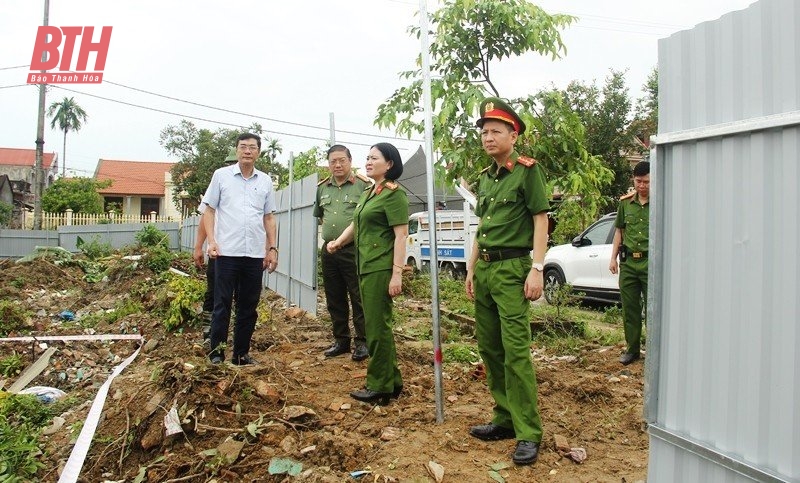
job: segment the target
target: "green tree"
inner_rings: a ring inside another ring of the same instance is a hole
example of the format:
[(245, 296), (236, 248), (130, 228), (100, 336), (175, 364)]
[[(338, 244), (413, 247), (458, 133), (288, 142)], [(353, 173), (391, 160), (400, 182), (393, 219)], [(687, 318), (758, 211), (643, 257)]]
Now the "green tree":
[(614, 172), (613, 182), (602, 189), (603, 198), (600, 209), (606, 211), (614, 206), (619, 196), (625, 193), (630, 185), (631, 171), (627, 155), (639, 152), (640, 145), (629, 131), (632, 103), (624, 80), (625, 72), (611, 70), (602, 88), (594, 83), (590, 85), (575, 81), (571, 82), (563, 93), (572, 110), (578, 114), (586, 128), (586, 148), (593, 154), (601, 157), (605, 166)]
[[(491, 161), (483, 152), (478, 131), (474, 125), (480, 101), (489, 94), (501, 96), (490, 71), (497, 61), (533, 52), (557, 59), (567, 52), (559, 31), (573, 22), (576, 18), (565, 15), (549, 15), (542, 9), (524, 0), (445, 0), (443, 7), (429, 16), (434, 38), (430, 47), (433, 109), (433, 148), (443, 154), (438, 163), (446, 166), (449, 181), (463, 177), (469, 181), (476, 179), (477, 173)], [(518, 143), (518, 151), (537, 158), (546, 170), (552, 186), (557, 184), (567, 195), (580, 195), (590, 208), (596, 208), (600, 200), (600, 188), (609, 183), (613, 174), (585, 149), (585, 131), (580, 120), (558, 94), (547, 93), (510, 100), (530, 128)], [(400, 77), (411, 83), (396, 90), (390, 98), (379, 106), (375, 121), (379, 127), (394, 127), (399, 135), (409, 136), (422, 133), (424, 128), (420, 105), (422, 94), (421, 69), (401, 72)], [(409, 31), (419, 37), (419, 27), (411, 27)]]
[(181, 208), (181, 199), (183, 192), (189, 199), (199, 201), (207, 188), (214, 171), (225, 165), (224, 160), (236, 143), (236, 139), (243, 131), (251, 132), (262, 136), (262, 150), (259, 158), (256, 162), (256, 168), (283, 179), (289, 170), (276, 161), (275, 157), (283, 151), (278, 141), (263, 136), (263, 128), (256, 122), (245, 130), (221, 128), (215, 131), (197, 128), (191, 121), (183, 120), (177, 125), (169, 125), (160, 132), (160, 144), (172, 155), (176, 156), (179, 160), (171, 170), (174, 184), (173, 201), (177, 207)]
[(68, 131), (73, 131), (77, 132), (81, 129), (83, 124), (87, 121), (88, 117), (87, 113), (76, 103), (73, 97), (64, 97), (61, 101), (53, 102), (49, 107), (47, 111), (47, 116), (51, 118), (50, 128), (55, 129), (57, 124), (60, 130), (64, 133), (63, 137), (62, 160), (62, 176), (65, 176), (66, 162), (66, 139)]
[(639, 99), (637, 105), (634, 119), (629, 129), (630, 133), (640, 140), (642, 144), (641, 148), (643, 151), (649, 149), (651, 136), (657, 133), (658, 127), (658, 72), (657, 68), (653, 68), (642, 88), (644, 96)]
[[(293, 162), (293, 176), (294, 182), (316, 173), (320, 179), (329, 176), (329, 171), (327, 167), (325, 154), (327, 147), (316, 146), (295, 156)], [(288, 186), (288, 174), (285, 180), (281, 179), (277, 189), (282, 189)]]
[(8, 226), (11, 222), (13, 211), (13, 205), (0, 201), (0, 226)]
[(59, 178), (43, 193), (41, 202), (43, 211), (58, 213), (71, 209), (75, 212), (98, 214), (104, 212), (103, 197), (98, 193), (99, 189), (111, 186), (112, 180), (99, 181), (89, 177), (78, 177), (76, 178)]

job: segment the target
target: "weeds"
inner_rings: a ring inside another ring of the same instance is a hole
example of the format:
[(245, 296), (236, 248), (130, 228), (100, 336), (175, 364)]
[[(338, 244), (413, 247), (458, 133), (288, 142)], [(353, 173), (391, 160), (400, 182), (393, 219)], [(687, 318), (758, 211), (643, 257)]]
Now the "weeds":
[(22, 359), (20, 355), (15, 352), (14, 353), (1, 359), (0, 360), (0, 374), (7, 378), (13, 377), (17, 375), (21, 372), (22, 366)]
[(28, 312), (17, 302), (9, 300), (0, 300), (0, 337), (6, 337), (9, 333), (23, 329), (29, 316)]
[(37, 440), (42, 427), (49, 423), (52, 416), (50, 411), (34, 396), (28, 395), (11, 395), (3, 394), (0, 398), (0, 481), (30, 481), (39, 469), (45, 466), (35, 457), (39, 451)]
[(446, 346), (443, 351), (444, 361), (447, 362), (453, 362), (465, 364), (472, 364), (478, 362), (480, 358), (477, 349), (474, 345), (462, 344), (451, 344), (453, 345)]
[(202, 302), (205, 292), (205, 284), (203, 281), (194, 279), (190, 277), (174, 276), (168, 281), (168, 296), (170, 300), (166, 318), (163, 323), (168, 331), (173, 331), (184, 325), (188, 325), (195, 326), (201, 324), (201, 319), (198, 315), (197, 309)]
[(136, 233), (135, 237), (139, 246), (142, 247), (159, 247), (165, 250), (169, 251), (169, 243), (168, 234), (160, 230), (151, 224), (147, 224), (143, 229)]

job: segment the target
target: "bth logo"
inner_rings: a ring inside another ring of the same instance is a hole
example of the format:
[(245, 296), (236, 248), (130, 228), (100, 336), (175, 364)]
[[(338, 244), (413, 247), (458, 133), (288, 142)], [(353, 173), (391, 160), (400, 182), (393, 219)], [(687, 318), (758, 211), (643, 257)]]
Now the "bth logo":
[[(29, 72), (27, 84), (97, 84), (101, 83), (111, 37), (112, 26), (104, 26), (98, 42), (93, 41), (94, 27), (68, 27), (40, 26), (38, 29), (31, 62), (31, 71), (41, 70), (45, 72), (59, 67), (55, 72), (40, 73)], [(74, 71), (70, 70), (77, 37), (81, 37), (76, 67)], [(93, 71), (86, 71), (90, 52), (96, 52), (95, 64)], [(60, 53), (58, 49), (63, 45)]]

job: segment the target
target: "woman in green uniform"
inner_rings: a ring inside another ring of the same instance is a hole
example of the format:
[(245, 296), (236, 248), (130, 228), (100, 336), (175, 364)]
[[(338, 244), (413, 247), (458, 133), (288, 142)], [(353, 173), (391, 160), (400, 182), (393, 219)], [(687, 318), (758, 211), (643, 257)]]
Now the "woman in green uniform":
[(374, 185), (364, 191), (354, 212), (353, 221), (337, 239), (328, 243), (327, 248), (330, 254), (354, 240), (356, 248), (356, 258), (366, 330), (366, 340), (370, 356), (365, 387), (350, 393), (354, 399), (386, 405), (392, 397), (398, 397), (402, 389), (402, 380), (397, 361), (393, 331), (392, 298), (402, 292), (402, 275), (408, 226), (408, 202), (406, 194), (395, 181), (400, 177), (403, 171), (403, 165), (398, 150), (390, 143), (379, 143), (371, 147), (365, 167), (366, 175), (374, 180)]

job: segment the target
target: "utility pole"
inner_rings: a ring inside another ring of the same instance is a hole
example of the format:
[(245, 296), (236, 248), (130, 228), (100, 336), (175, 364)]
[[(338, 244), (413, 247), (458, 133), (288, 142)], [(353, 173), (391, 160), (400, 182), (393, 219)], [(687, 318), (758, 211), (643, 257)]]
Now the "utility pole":
[[(41, 230), (42, 226), (42, 213), (41, 198), (43, 193), (44, 183), (43, 169), (44, 135), (45, 111), (46, 85), (44, 82), (39, 85), (39, 105), (37, 129), (36, 148), (34, 174), (34, 217), (33, 230)], [(44, 0), (44, 11), (43, 26), (49, 26), (49, 0)], [(42, 58), (43, 64), (47, 59), (46, 51), (42, 53)], [(41, 73), (45, 74), (44, 69)]]
[(330, 111), (329, 115), (330, 137), (330, 146), (332, 146), (336, 144), (335, 133), (335, 128), (334, 113)]

